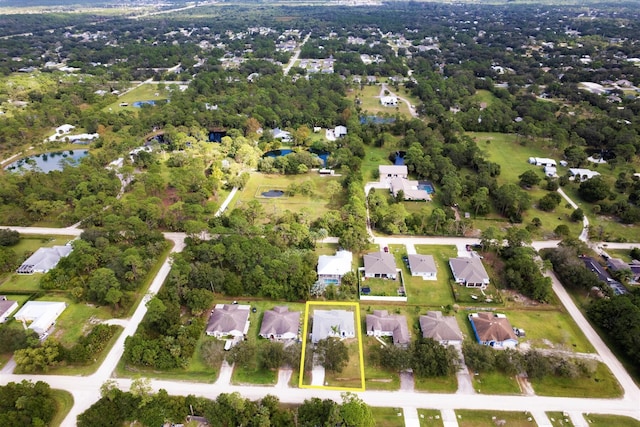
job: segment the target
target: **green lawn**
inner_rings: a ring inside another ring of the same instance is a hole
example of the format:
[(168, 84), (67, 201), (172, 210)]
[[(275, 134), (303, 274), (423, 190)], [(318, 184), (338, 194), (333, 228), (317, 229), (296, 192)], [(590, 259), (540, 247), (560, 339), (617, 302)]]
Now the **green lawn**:
[(52, 394), (54, 399), (56, 403), (56, 413), (50, 424), (52, 426), (60, 426), (62, 422), (73, 406), (74, 400), (72, 394), (67, 391), (63, 390), (56, 389), (52, 389)]
[(455, 410), (459, 427), (495, 427), (500, 419), (505, 421), (504, 425), (511, 427), (516, 427), (535, 426), (537, 425), (531, 416), (528, 412), (487, 411), (475, 410)]
[(357, 338), (342, 340), (347, 345), (349, 353), (349, 361), (346, 367), (340, 373), (327, 371), (325, 373), (325, 385), (333, 387), (356, 388), (361, 388), (362, 386), (361, 370), (359, 354), (359, 347)]
[(587, 421), (591, 426), (596, 427), (609, 427), (613, 426), (618, 427), (640, 427), (640, 421), (636, 419), (629, 417), (614, 415), (584, 414), (584, 416)]
[(521, 394), (520, 388), (515, 378), (507, 376), (498, 372), (493, 372), (489, 373), (481, 373), (478, 375), (473, 375), (473, 382), (476, 392), (484, 394), (491, 394), (516, 395)]
[[(169, 89), (160, 90), (157, 84), (144, 84), (119, 97), (116, 102), (113, 103), (104, 108), (105, 111), (113, 111), (115, 112), (127, 110), (137, 112), (142, 110), (131, 105), (135, 102), (138, 101), (157, 100), (155, 101), (165, 100), (169, 97), (170, 93)], [(120, 106), (121, 103), (127, 103), (130, 105), (126, 107)]]
[(537, 395), (550, 396), (577, 397), (602, 398), (614, 398), (621, 397), (623, 392), (620, 386), (606, 365), (602, 363), (598, 363), (595, 372), (589, 376), (576, 378), (570, 378), (551, 376), (547, 376), (541, 379), (529, 379)]
[(4, 293), (17, 292), (30, 292), (35, 293), (39, 291), (40, 287), (39, 285), (42, 274), (37, 273), (28, 275), (23, 275), (12, 273), (6, 276), (0, 287), (0, 291)]
[(574, 425), (571, 420), (569, 416), (565, 416), (562, 412), (546, 412), (546, 414), (553, 427), (573, 427)]
[(421, 427), (443, 427), (443, 423), (440, 411), (439, 410), (423, 409), (418, 409), (418, 415)]
[(395, 151), (395, 147), (381, 147), (365, 146), (365, 157), (361, 166), (362, 174), (365, 182), (377, 181), (380, 179), (374, 178), (374, 174), (377, 178), (378, 167), (380, 165), (390, 165), (389, 154)]
[(404, 427), (405, 423), (404, 421), (404, 417), (402, 408), (371, 407), (372, 412), (376, 427)]
[(482, 103), (486, 103), (487, 107), (491, 106), (493, 102), (496, 98), (495, 97), (490, 91), (480, 89), (482, 90), (477, 90), (475, 94), (471, 97), (473, 101), (477, 102), (478, 104)]
[[(329, 210), (338, 208), (341, 204), (340, 195), (335, 195), (330, 199), (324, 191), (327, 183), (332, 180), (339, 180), (339, 177), (322, 176), (314, 172), (298, 175), (263, 174), (256, 172), (251, 174), (250, 180), (234, 201), (229, 205), (229, 211), (235, 207), (240, 207), (252, 200), (256, 200), (261, 203), (267, 215), (281, 214), (288, 210), (295, 213), (303, 212), (312, 220), (319, 218)], [(272, 189), (285, 191), (289, 185), (293, 183), (300, 184), (306, 181), (311, 181), (313, 188), (313, 193), (308, 196), (298, 194), (294, 196), (286, 196), (275, 198), (264, 198), (261, 193)]]
[(402, 285), (401, 281), (399, 277), (394, 280), (393, 279), (373, 278), (364, 278), (364, 272), (360, 272), (360, 284), (361, 288), (368, 287), (370, 290), (370, 296), (400, 296), (398, 292)]
[(448, 265), (448, 258), (456, 256), (456, 249), (452, 246), (424, 245), (416, 245), (416, 251), (421, 254), (433, 256), (438, 271), (437, 280), (424, 280), (420, 277), (413, 277), (402, 259), (407, 253), (405, 245), (390, 245), (390, 249), (396, 260), (396, 265), (402, 270), (404, 279), (405, 287), (408, 299), (408, 303), (424, 306), (439, 307), (455, 303), (453, 297), (448, 281), (451, 275)]
[(426, 391), (436, 393), (455, 393), (458, 387), (457, 380), (455, 374), (446, 377), (442, 377), (424, 378), (414, 377), (415, 390), (420, 391)]
[[(365, 336), (363, 338), (363, 344), (365, 371), (365, 388), (368, 390), (398, 390), (400, 387), (400, 379), (398, 373), (389, 371), (374, 365), (371, 360), (373, 351), (382, 344), (373, 337)], [(364, 319), (365, 314), (361, 314), (361, 318)]]

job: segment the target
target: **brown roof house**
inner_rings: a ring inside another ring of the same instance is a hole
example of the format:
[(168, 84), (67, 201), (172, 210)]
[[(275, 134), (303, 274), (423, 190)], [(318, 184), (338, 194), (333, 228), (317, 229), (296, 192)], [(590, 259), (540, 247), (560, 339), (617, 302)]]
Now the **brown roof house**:
[(219, 338), (230, 336), (237, 338), (243, 338), (248, 331), (250, 322), (249, 322), (250, 305), (226, 304), (217, 304), (212, 313), (206, 328), (207, 335)]
[(407, 346), (410, 342), (410, 335), (407, 323), (406, 317), (401, 315), (390, 315), (387, 310), (374, 310), (373, 314), (367, 314), (366, 319), (366, 332), (368, 336), (392, 336), (394, 345), (399, 346)]
[(475, 287), (484, 288), (489, 284), (490, 280), (488, 275), (482, 263), (480, 258), (472, 257), (461, 257), (457, 258), (452, 258), (448, 261), (456, 283), (462, 284), (468, 287)]
[(386, 278), (395, 280), (397, 276), (397, 269), (393, 255), (387, 252), (375, 252), (364, 255), (364, 274), (365, 278)]
[(518, 343), (517, 337), (510, 323), (504, 314), (500, 314), (488, 312), (481, 312), (479, 313), (472, 313), (468, 316), (478, 343), (499, 349), (510, 348), (514, 348)]
[(425, 280), (437, 280), (437, 270), (435, 262), (433, 256), (429, 255), (409, 254), (408, 259), (409, 266), (412, 276), (422, 277)]
[(298, 336), (301, 312), (297, 311), (289, 311), (288, 307), (284, 306), (276, 306), (271, 310), (265, 311), (262, 322), (259, 334), (262, 337), (266, 339), (279, 340), (287, 340), (296, 339)]
[(428, 311), (426, 314), (419, 317), (419, 321), (422, 332), (424, 338), (431, 338), (443, 345), (461, 344), (463, 340), (463, 335), (454, 316), (445, 316), (439, 311)]
[(6, 296), (0, 294), (0, 323), (4, 323), (9, 317), (18, 307), (18, 302), (11, 300), (7, 300)]

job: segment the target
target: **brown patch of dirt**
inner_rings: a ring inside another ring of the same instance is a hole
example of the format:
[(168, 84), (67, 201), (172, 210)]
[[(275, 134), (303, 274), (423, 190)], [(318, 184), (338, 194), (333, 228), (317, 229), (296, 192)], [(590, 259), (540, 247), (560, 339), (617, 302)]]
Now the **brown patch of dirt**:
[(165, 190), (165, 194), (162, 198), (162, 203), (165, 208), (166, 208), (175, 203), (179, 200), (179, 198), (177, 194), (177, 190), (174, 188), (169, 187)]

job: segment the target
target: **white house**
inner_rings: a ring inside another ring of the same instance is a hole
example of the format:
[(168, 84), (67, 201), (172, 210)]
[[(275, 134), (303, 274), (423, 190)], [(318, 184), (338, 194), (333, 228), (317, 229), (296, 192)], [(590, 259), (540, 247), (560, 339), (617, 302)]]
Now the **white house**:
[(272, 131), (273, 138), (276, 139), (280, 139), (282, 142), (289, 143), (293, 141), (293, 138), (290, 132), (282, 130), (278, 128), (274, 128)]
[(320, 255), (318, 261), (317, 272), (319, 281), (325, 285), (334, 284), (339, 285), (343, 276), (352, 270), (352, 265), (353, 255), (350, 251), (342, 250), (338, 250), (335, 255)]
[(449, 261), (450, 266), (455, 282), (463, 285), (466, 287), (474, 287), (485, 288), (490, 283), (490, 279), (482, 263), (480, 258), (468, 257), (460, 257), (456, 258), (451, 258)]
[(369, 336), (374, 336), (379, 337), (384, 336), (388, 336), (392, 337), (394, 345), (399, 346), (407, 346), (410, 342), (410, 333), (407, 324), (406, 316), (400, 315), (390, 315), (387, 310), (374, 310), (372, 314), (366, 314), (366, 334)]
[(335, 310), (315, 310), (313, 315), (312, 340), (314, 344), (321, 340), (329, 337), (344, 338), (351, 338), (355, 337), (355, 314), (349, 311), (333, 309)]
[(570, 168), (569, 171), (573, 180), (577, 176), (582, 181), (584, 181), (592, 178), (601, 174), (598, 172), (587, 169), (577, 168)]
[(381, 183), (388, 183), (392, 179), (397, 177), (407, 179), (408, 175), (408, 169), (406, 165), (379, 165), (379, 178)]
[(4, 323), (9, 317), (18, 307), (17, 301), (7, 300), (6, 296), (2, 295), (0, 298), (0, 323)]
[(334, 135), (336, 138), (340, 138), (346, 136), (347, 134), (347, 129), (345, 126), (339, 125), (334, 128)]
[(557, 167), (557, 164), (555, 160), (547, 158), (544, 158), (530, 157), (528, 161), (531, 164), (533, 164), (537, 166), (550, 166)]
[(380, 98), (380, 100), (381, 104), (386, 107), (390, 107), (397, 106), (398, 104), (398, 98), (393, 96), (384, 96)]
[(22, 274), (45, 273), (56, 266), (60, 259), (69, 255), (72, 251), (73, 247), (69, 245), (63, 246), (54, 246), (50, 248), (40, 248), (35, 252), (26, 260), (23, 263), (16, 271), (18, 274)]
[(43, 334), (56, 323), (55, 322), (60, 315), (66, 308), (67, 304), (63, 302), (33, 301), (29, 301), (15, 314), (14, 318), (24, 324), (30, 323), (28, 327), (39, 335)]
[(546, 176), (551, 177), (556, 177), (557, 175), (557, 171), (556, 167), (552, 166), (544, 166), (544, 172)]
[(430, 201), (432, 196), (425, 190), (420, 188), (418, 181), (409, 180), (405, 178), (396, 177), (388, 180), (390, 191), (394, 197), (398, 197), (398, 193), (402, 191), (405, 200), (418, 201)]
[(75, 129), (75, 126), (68, 124), (63, 124), (55, 129), (55, 133), (48, 138), (49, 141), (54, 141), (58, 139), (60, 137), (69, 133), (74, 129)]
[(433, 256), (431, 255), (409, 254), (408, 257), (409, 266), (412, 276), (422, 277), (425, 280), (437, 280), (437, 270)]

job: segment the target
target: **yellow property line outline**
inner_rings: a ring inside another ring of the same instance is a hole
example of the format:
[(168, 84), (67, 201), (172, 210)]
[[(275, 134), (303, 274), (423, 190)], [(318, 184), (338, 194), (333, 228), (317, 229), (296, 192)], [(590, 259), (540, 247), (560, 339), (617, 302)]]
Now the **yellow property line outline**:
[[(305, 318), (303, 330), (303, 337), (301, 358), (299, 376), (299, 388), (347, 391), (356, 392), (365, 391), (364, 359), (360, 312), (360, 307), (358, 302), (319, 301), (321, 302), (307, 301), (305, 307)], [(347, 387), (308, 385), (303, 384), (305, 357), (306, 352), (308, 335), (309, 315), (311, 305), (326, 306), (351, 306), (355, 307), (355, 311), (356, 323), (355, 328), (357, 332), (358, 347), (359, 353), (359, 360), (361, 384), (361, 388)]]

